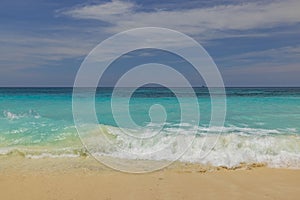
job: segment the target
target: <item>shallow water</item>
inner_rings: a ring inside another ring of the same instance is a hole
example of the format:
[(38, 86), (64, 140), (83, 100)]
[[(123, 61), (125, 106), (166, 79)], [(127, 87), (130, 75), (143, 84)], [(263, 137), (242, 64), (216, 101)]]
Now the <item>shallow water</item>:
[[(179, 148), (175, 144), (179, 143), (180, 138), (175, 138), (174, 135), (180, 135), (185, 138), (193, 137), (190, 133), (196, 129), (197, 133), (191, 148), (180, 158), (181, 161), (192, 162), (220, 166), (235, 166), (241, 163), (266, 163), (270, 166), (300, 168), (300, 88), (227, 88), (227, 109), (225, 126), (220, 137), (218, 134), (221, 127), (208, 128), (211, 115), (211, 102), (206, 88), (195, 88), (197, 99), (199, 103), (201, 119), (197, 127), (185, 120), (183, 126), (179, 126), (181, 119), (181, 113), (179, 101), (170, 90), (163, 88), (141, 88), (132, 95), (129, 106), (131, 117), (138, 127), (133, 127), (129, 124), (122, 123), (122, 128), (135, 135), (151, 135), (160, 125), (161, 117), (160, 112), (151, 120), (149, 113), (150, 106), (159, 104), (164, 107), (167, 117), (160, 132), (159, 136), (140, 143), (124, 138), (119, 128), (120, 124), (115, 120), (111, 110), (111, 88), (102, 88), (97, 90), (96, 101), (96, 107), (99, 123), (112, 138), (113, 143), (120, 148), (111, 148), (100, 142), (96, 153), (103, 155), (124, 158), (123, 150), (136, 153), (132, 157), (124, 157), (128, 159), (173, 160)], [(54, 157), (66, 157), (85, 156), (86, 152), (81, 143), (74, 125), (72, 110), (72, 88), (0, 88), (0, 155), (13, 155), (17, 153), (29, 158)], [(124, 94), (116, 97), (114, 107), (118, 112), (117, 114), (119, 118), (126, 117), (126, 111), (123, 100), (126, 96), (126, 89), (123, 89)], [(147, 152), (162, 148), (171, 142), (175, 143), (163, 154), (147, 158)], [(189, 105), (191, 96), (183, 87), (181, 94), (184, 98), (184, 104)], [(90, 134), (94, 137), (98, 136)]]

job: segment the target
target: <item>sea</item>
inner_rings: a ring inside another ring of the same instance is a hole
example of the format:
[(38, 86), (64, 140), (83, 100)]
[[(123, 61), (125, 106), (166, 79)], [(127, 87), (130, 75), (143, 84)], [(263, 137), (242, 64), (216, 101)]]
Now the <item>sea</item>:
[[(253, 87), (247, 88), (226, 88), (226, 115), (223, 127), (210, 127), (211, 113), (211, 99), (208, 89), (204, 87), (193, 88), (199, 106), (200, 120), (196, 127), (194, 122), (185, 121), (183, 126), (178, 126), (181, 122), (181, 109), (177, 97), (170, 89), (161, 87), (140, 87), (130, 97), (127, 107), (121, 99), (125, 96), (115, 96), (115, 107), (117, 114), (112, 112), (111, 103), (113, 88), (98, 88), (95, 95), (95, 109), (99, 124), (113, 139), (118, 148), (112, 148), (101, 142), (96, 150), (99, 155), (117, 158), (149, 160), (173, 160), (178, 150), (176, 145), (178, 141), (172, 140), (173, 144), (166, 146), (173, 133), (178, 134), (182, 137), (189, 137), (193, 134), (193, 140), (188, 150), (177, 159), (182, 162), (197, 163), (204, 165), (234, 167), (243, 164), (262, 163), (270, 167), (279, 168), (300, 168), (300, 88), (257, 88)], [(72, 110), (72, 88), (0, 88), (0, 156), (20, 156), (30, 159), (57, 158), (68, 158), (89, 156), (91, 152), (86, 148), (81, 136), (77, 131)], [(157, 126), (162, 126), (155, 140), (144, 140), (141, 144), (127, 138), (125, 142), (119, 128), (132, 132), (137, 136), (151, 135), (152, 130), (156, 130)], [(165, 109), (164, 124), (158, 123), (148, 113), (152, 105), (159, 105)], [(124, 107), (129, 108), (129, 115), (138, 128), (122, 123), (122, 128), (115, 118), (127, 118), (128, 110)], [(149, 157), (144, 153), (158, 148), (170, 148), (162, 154), (156, 153)], [(125, 152), (135, 152), (134, 157)], [(183, 96), (185, 96), (185, 88), (181, 88)], [(190, 96), (186, 93), (187, 103)]]

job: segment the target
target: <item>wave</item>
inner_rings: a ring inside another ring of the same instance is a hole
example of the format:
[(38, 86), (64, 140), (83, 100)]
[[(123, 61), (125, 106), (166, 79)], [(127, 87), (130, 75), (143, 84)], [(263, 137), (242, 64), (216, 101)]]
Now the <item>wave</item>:
[(49, 158), (69, 158), (82, 157), (86, 157), (88, 156), (88, 152), (83, 148), (60, 148), (44, 149), (40, 148), (38, 149), (22, 147), (12, 147), (8, 148), (0, 148), (0, 156), (20, 156), (26, 158), (34, 159)]
[[(184, 140), (194, 140), (189, 149), (179, 158), (179, 161), (215, 166), (223, 166), (231, 168), (238, 166), (243, 163), (263, 163), (269, 167), (282, 168), (300, 168), (300, 136), (296, 134), (295, 129), (269, 130), (265, 129), (243, 128), (233, 126), (224, 128), (214, 127), (210, 129), (199, 127), (198, 134), (195, 138), (189, 134), (189, 130), (185, 129), (181, 129), (178, 137), (171, 134), (163, 134), (158, 138), (149, 139), (142, 142), (138, 140), (133, 140), (129, 141), (124, 139), (120, 134), (118, 128), (105, 126), (108, 135), (109, 133), (114, 140), (114, 146), (107, 146), (107, 144), (100, 144), (94, 153), (97, 155), (110, 156), (127, 159), (164, 160), (175, 160), (181, 150), (180, 143)], [(162, 153), (152, 154), (150, 158), (148, 152), (159, 152), (162, 147), (168, 149)], [(221, 129), (223, 130), (221, 135), (215, 134)], [(177, 131), (179, 129), (169, 129), (168, 132)], [(98, 139), (97, 143), (102, 143)]]
[[(87, 134), (83, 139), (84, 143), (89, 145), (89, 152), (97, 156), (106, 156), (123, 159), (128, 159), (153, 160), (157, 161), (164, 160), (173, 160), (177, 158), (181, 148), (179, 144), (184, 140), (188, 141), (193, 139), (193, 142), (189, 149), (179, 158), (179, 161), (193, 163), (198, 163), (217, 167), (222, 166), (232, 168), (245, 164), (262, 163), (270, 167), (281, 168), (300, 168), (300, 136), (295, 129), (276, 129), (272, 130), (266, 129), (245, 128), (233, 126), (225, 127), (213, 127), (210, 129), (206, 127), (197, 127), (198, 134), (195, 137), (189, 133), (194, 127), (188, 127), (179, 128), (170, 127), (166, 129), (156, 137), (152, 137), (147, 138), (141, 142), (140, 140), (128, 139), (128, 136), (124, 136), (119, 128), (106, 125), (101, 125), (105, 136), (112, 143), (108, 144), (105, 139), (94, 132)], [(33, 159), (45, 158), (74, 157), (88, 156), (89, 153), (81, 146), (73, 146), (69, 144), (70, 146), (63, 148), (50, 148), (46, 149), (42, 147), (35, 149), (28, 147), (20, 147), (0, 148), (0, 155), (6, 156), (17, 155)], [(144, 135), (151, 134), (151, 128), (146, 128), (138, 131), (127, 129), (125, 130), (136, 134), (141, 131)], [(149, 152), (158, 152), (150, 156)], [(222, 134), (217, 134), (222, 128)], [(160, 153), (161, 148), (166, 150)]]
[(5, 110), (3, 111), (3, 115), (6, 119), (13, 120), (22, 118), (27, 117), (32, 117), (37, 119), (41, 117), (36, 111), (30, 109), (28, 112), (26, 112), (19, 114), (14, 113), (7, 110)]

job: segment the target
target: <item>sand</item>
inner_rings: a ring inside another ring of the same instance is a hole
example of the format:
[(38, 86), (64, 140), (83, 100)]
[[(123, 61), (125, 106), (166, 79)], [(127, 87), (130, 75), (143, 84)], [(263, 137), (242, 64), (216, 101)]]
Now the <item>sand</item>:
[(206, 167), (181, 163), (176, 163), (166, 169), (146, 174), (131, 174), (114, 171), (90, 159), (43, 159), (7, 158), (1, 158), (0, 179), (0, 199), (11, 200), (15, 199), (20, 200), (41, 200), (54, 199), (61, 200), (82, 199), (97, 200), (120, 199), (141, 199), (145, 200), (168, 199), (256, 199), (300, 199), (300, 170), (282, 169), (273, 169), (262, 166), (248, 166), (232, 170), (217, 168)]

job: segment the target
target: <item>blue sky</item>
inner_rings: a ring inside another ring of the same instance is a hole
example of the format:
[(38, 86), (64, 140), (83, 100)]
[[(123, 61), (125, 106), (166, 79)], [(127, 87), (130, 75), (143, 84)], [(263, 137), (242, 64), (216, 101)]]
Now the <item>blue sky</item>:
[[(300, 0), (273, 1), (269, 0), (256, 1), (236, 0), (163, 1), (154, 0), (132, 1), (75, 1), (44, 0), (36, 1), (30, 0), (24, 1), (2, 0), (0, 10), (0, 86), (72, 86), (77, 71), (86, 55), (99, 43), (108, 37), (118, 32), (138, 27), (153, 26), (168, 28), (180, 31), (192, 37), (202, 44), (215, 61), (223, 77), (226, 86), (300, 86), (300, 21)], [(161, 54), (152, 53), (153, 59), (159, 60)], [(126, 65), (133, 65), (139, 61), (127, 60)], [(173, 57), (164, 56), (171, 65)], [(143, 59), (143, 55), (137, 55), (138, 60)], [(184, 63), (180, 68), (185, 69)]]

